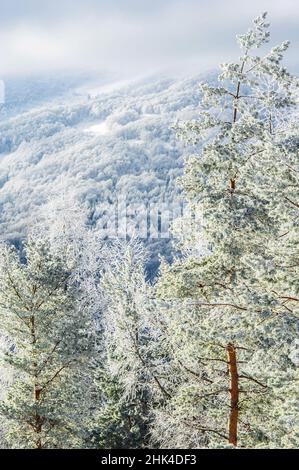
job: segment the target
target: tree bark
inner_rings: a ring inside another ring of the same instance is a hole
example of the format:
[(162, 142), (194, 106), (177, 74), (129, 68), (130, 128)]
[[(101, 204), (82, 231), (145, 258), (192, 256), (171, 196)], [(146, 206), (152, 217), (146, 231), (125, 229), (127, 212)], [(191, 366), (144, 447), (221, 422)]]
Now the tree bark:
[[(31, 332), (33, 352), (33, 368), (34, 374), (33, 372), (34, 382), (34, 398), (37, 409), (38, 409), (39, 403), (41, 399), (41, 388), (38, 383), (38, 379), (37, 364), (35, 355), (36, 339), (35, 322), (35, 318), (33, 314), (30, 320), (31, 328)], [(42, 449), (42, 440), (40, 436), (42, 431), (42, 418), (36, 410), (35, 418), (34, 429), (37, 435), (36, 446), (37, 449)]]
[(236, 350), (235, 346), (231, 342), (226, 347), (228, 360), (230, 380), (230, 405), (229, 428), (229, 443), (237, 447), (238, 435), (238, 427), (239, 405), (239, 379), (237, 365), (237, 361)]
[[(36, 443), (36, 448), (38, 449), (42, 449), (42, 441), (40, 435), (42, 431), (42, 420), (41, 416), (37, 413), (35, 419), (35, 433), (36, 431), (38, 437)], [(35, 385), (35, 400), (37, 404), (39, 403), (41, 396), (41, 391), (40, 387), (36, 384)]]

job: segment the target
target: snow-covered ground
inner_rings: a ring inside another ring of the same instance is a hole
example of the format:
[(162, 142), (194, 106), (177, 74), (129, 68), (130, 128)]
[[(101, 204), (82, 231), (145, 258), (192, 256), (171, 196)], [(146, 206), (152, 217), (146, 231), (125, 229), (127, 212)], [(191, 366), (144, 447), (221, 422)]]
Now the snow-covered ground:
[(91, 126), (86, 128), (85, 131), (86, 132), (93, 134), (100, 135), (105, 135), (109, 134), (109, 127), (106, 121), (103, 121), (98, 124), (94, 124)]

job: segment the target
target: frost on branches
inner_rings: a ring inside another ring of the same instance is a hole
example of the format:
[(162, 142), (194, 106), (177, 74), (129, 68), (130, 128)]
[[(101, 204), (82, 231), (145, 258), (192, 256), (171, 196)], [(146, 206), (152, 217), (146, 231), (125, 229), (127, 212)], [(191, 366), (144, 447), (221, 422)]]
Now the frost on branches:
[(217, 447), (225, 446), (256, 447), (293, 447), (298, 445), (298, 396), (295, 389), (298, 376), (298, 361), (294, 360), (294, 349), (298, 348), (299, 275), (298, 226), (299, 205), (298, 126), (296, 117), (297, 81), (282, 65), (283, 56), (288, 47), (288, 41), (276, 47), (262, 57), (254, 51), (269, 41), (268, 24), (264, 13), (254, 21), (253, 28), (237, 39), (242, 50), (239, 62), (222, 64), (218, 87), (201, 84), (203, 102), (199, 120), (179, 125), (179, 135), (190, 143), (203, 143), (201, 152), (187, 160), (181, 184), (190, 203), (202, 212), (203, 224), (196, 237), (203, 237), (209, 251), (195, 256), (187, 255), (170, 266), (164, 264), (158, 287), (165, 327), (165, 340), (175, 373), (168, 380), (173, 383), (174, 392), (166, 407), (157, 411), (154, 434), (164, 447)]
[(60, 219), (57, 212), (50, 211), (45, 218), (47, 222), (37, 224), (28, 236), (20, 254), (12, 247), (2, 243), (0, 257), (0, 310), (2, 330), (10, 341), (11, 346), (3, 351), (1, 361), (13, 371), (11, 383), (7, 386), (0, 405), (2, 445), (11, 448), (66, 448), (81, 447), (84, 440), (84, 434), (91, 424), (92, 418), (92, 399), (93, 387), (91, 369), (91, 363), (95, 352), (93, 319), (94, 309), (98, 307), (97, 302), (95, 278), (91, 276), (91, 270), (95, 271), (95, 264), (90, 264), (86, 252), (87, 245), (91, 257), (91, 236), (81, 223), (76, 225), (76, 232), (70, 230), (74, 225), (67, 220), (67, 211), (64, 207), (64, 219)]
[(154, 302), (152, 290), (145, 279), (145, 273), (146, 253), (142, 245), (137, 241), (133, 239), (128, 242), (117, 242), (108, 248), (101, 283), (103, 314), (103, 325), (106, 356), (105, 367), (106, 373), (118, 386), (118, 413), (121, 409), (122, 416), (127, 432), (125, 439), (130, 438), (131, 444), (140, 447), (148, 446), (149, 429), (152, 407), (157, 403), (161, 403), (170, 396), (164, 385), (164, 378), (159, 365), (159, 331), (156, 324), (153, 320), (154, 314)]

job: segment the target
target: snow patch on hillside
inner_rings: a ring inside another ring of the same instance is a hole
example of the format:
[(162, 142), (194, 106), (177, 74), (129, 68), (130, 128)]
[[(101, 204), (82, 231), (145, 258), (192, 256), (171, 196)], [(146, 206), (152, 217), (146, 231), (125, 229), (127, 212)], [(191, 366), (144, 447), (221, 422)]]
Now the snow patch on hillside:
[(105, 135), (109, 134), (110, 131), (106, 121), (93, 125), (83, 130), (85, 131), (85, 132), (98, 135)]

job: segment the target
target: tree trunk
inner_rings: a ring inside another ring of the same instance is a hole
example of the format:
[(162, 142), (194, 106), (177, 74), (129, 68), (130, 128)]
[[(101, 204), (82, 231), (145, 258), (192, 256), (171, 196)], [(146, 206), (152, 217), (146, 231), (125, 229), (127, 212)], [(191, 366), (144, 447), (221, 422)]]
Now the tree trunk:
[(237, 446), (238, 430), (239, 401), (239, 379), (238, 375), (237, 362), (236, 351), (235, 346), (231, 343), (229, 343), (226, 348), (227, 352), (228, 362), (229, 366), (230, 384), (230, 405), (229, 428), (229, 442), (235, 446)]
[[(37, 433), (38, 437), (36, 443), (36, 448), (38, 449), (42, 449), (42, 441), (40, 436), (42, 429), (42, 419), (38, 412), (35, 418), (35, 432)], [(37, 404), (39, 403), (41, 396), (41, 390), (40, 388), (36, 383), (35, 388), (35, 400)]]
[[(33, 368), (34, 374), (33, 372), (34, 382), (34, 397), (35, 403), (38, 408), (41, 397), (41, 389), (38, 383), (37, 363), (35, 355), (36, 339), (35, 322), (35, 318), (33, 314), (30, 320), (31, 328), (31, 332), (33, 352)], [(42, 440), (40, 436), (42, 429), (42, 418), (37, 410), (35, 416), (34, 430), (37, 434), (36, 447), (38, 449), (42, 449)]]

